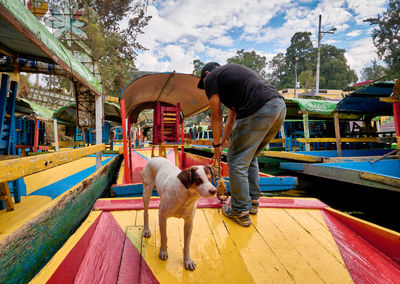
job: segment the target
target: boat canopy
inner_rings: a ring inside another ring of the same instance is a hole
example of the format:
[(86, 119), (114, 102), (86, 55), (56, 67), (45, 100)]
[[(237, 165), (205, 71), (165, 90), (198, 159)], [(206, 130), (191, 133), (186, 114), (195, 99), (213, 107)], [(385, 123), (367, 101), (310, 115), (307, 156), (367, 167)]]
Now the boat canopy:
[(15, 112), (24, 115), (36, 115), (39, 119), (52, 120), (53, 116), (53, 111), (43, 106), (37, 104), (31, 101), (24, 98), (16, 98)]
[[(72, 103), (72, 104), (60, 108), (54, 112), (53, 117), (62, 123), (73, 125), (76, 125), (76, 103)], [(117, 104), (105, 101), (104, 104), (104, 120), (113, 122), (121, 124), (120, 108)]]
[(65, 71), (67, 76), (76, 80), (89, 89), (94, 95), (101, 95), (101, 85), (96, 79), (73, 55), (70, 51), (51, 34), (19, 0), (0, 0), (0, 54), (11, 57), (19, 64), (21, 62), (21, 58), (54, 64), (61, 66)]
[(393, 116), (393, 107), (391, 103), (381, 101), (380, 99), (389, 97), (393, 92), (394, 82), (381, 81), (379, 82), (375, 82), (366, 86), (364, 86), (351, 93), (341, 100), (337, 105), (336, 110), (340, 113), (349, 113), (358, 114), (366, 116)]
[[(303, 113), (307, 113), (309, 119), (320, 120), (329, 120), (333, 119), (335, 110), (338, 102), (332, 101), (321, 100), (307, 99), (285, 99), (287, 110), (286, 119), (302, 119)], [(339, 118), (342, 119), (354, 120), (360, 117), (358, 114), (344, 114), (339, 114)]]
[(181, 112), (185, 118), (192, 116), (206, 110), (209, 106), (207, 96), (203, 90), (197, 88), (199, 77), (189, 74), (184, 74), (172, 72), (166, 73), (158, 73), (145, 75), (131, 82), (124, 90), (121, 95), (121, 99), (125, 100), (126, 116), (129, 117), (132, 123), (136, 123), (140, 112), (146, 109), (153, 109), (158, 101), (167, 105), (175, 106), (180, 103)]

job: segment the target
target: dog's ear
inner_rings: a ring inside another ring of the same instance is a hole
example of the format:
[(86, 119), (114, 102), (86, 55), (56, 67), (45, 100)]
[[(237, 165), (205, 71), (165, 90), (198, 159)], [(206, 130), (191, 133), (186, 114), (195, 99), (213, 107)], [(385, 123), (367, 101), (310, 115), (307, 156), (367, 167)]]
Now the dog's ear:
[(213, 166), (205, 165), (207, 166), (204, 166), (205, 173), (208, 175), (211, 175), (211, 181), (215, 182), (215, 178), (217, 177), (217, 169)]
[(192, 168), (188, 168), (184, 170), (183, 170), (179, 173), (177, 177), (185, 187), (185, 188), (189, 189), (192, 183)]

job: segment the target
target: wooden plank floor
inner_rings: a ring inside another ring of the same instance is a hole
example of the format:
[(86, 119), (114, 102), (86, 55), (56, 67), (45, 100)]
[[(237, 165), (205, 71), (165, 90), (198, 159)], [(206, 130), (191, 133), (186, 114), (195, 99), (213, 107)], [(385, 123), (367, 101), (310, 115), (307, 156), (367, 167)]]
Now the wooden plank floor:
[(113, 215), (127, 236), (142, 254), (146, 262), (160, 283), (339, 283), (352, 283), (352, 280), (343, 261), (334, 239), (328, 229), (319, 210), (313, 209), (293, 209), (261, 208), (258, 216), (251, 216), (253, 225), (248, 228), (243, 228), (222, 215), (219, 209), (197, 209), (191, 244), (191, 256), (197, 265), (195, 272), (186, 271), (183, 266), (182, 254), (183, 248), (183, 220), (172, 218), (168, 219), (168, 248), (169, 258), (165, 261), (159, 260), (158, 255), (160, 244), (160, 238), (158, 226), (158, 210), (149, 210), (152, 234), (151, 238), (142, 238), (140, 234), (134, 232), (143, 227), (143, 210), (112, 211)]

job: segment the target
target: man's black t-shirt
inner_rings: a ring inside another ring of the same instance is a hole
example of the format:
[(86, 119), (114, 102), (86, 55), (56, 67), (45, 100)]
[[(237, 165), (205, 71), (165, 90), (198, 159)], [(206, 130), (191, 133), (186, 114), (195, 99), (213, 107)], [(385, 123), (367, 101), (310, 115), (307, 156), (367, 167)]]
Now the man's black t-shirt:
[(237, 113), (237, 120), (248, 116), (254, 113), (258, 110), (270, 99), (278, 97), (283, 98), (281, 94), (261, 77), (258, 73), (244, 66), (235, 64), (227, 64), (211, 71), (205, 78), (205, 91), (209, 99), (214, 94), (218, 94), (222, 103), (229, 108), (233, 110)]

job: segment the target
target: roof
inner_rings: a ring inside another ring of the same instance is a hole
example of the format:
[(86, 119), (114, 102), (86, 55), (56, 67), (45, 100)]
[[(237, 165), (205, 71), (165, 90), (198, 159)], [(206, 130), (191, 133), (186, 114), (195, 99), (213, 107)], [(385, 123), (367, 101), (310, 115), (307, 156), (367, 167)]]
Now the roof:
[(0, 53), (14, 58), (21, 57), (28, 59), (36, 60), (56, 64), (62, 67), (71, 77), (76, 78), (79, 82), (87, 87), (95, 94), (101, 95), (101, 85), (96, 79), (73, 55), (70, 51), (51, 34), (19, 0), (0, 0)]
[[(68, 124), (76, 124), (76, 105), (77, 104), (73, 103), (72, 104), (62, 107), (55, 111), (53, 115), (54, 117), (55, 118), (61, 122)], [(104, 120), (119, 123), (121, 123), (120, 109), (119, 105), (109, 102), (104, 101)]]
[[(333, 119), (334, 114), (333, 114), (336, 108), (338, 102), (332, 101), (321, 100), (305, 99), (285, 99), (287, 110), (286, 119), (297, 119), (302, 118), (302, 113), (307, 112), (310, 119), (319, 119), (323, 120), (328, 119), (328, 120)], [(357, 119), (360, 117), (357, 115), (352, 115), (343, 114), (339, 115), (339, 119)]]
[(50, 120), (52, 120), (53, 113), (54, 112), (43, 106), (37, 104), (33, 102), (23, 98), (17, 98), (16, 102), (15, 111), (15, 112), (28, 115), (33, 114), (34, 114), (39, 118)]
[(380, 98), (386, 98), (390, 96), (393, 92), (394, 82), (378, 81), (362, 87), (351, 93), (341, 100), (338, 104), (336, 109), (341, 113), (357, 113), (363, 115), (371, 116), (386, 115), (390, 116), (393, 115), (393, 107), (391, 103), (380, 101)]
[(208, 99), (204, 91), (197, 88), (199, 77), (189, 74), (184, 74), (172, 72), (168, 73), (156, 73), (143, 76), (131, 82), (124, 90), (121, 95), (121, 99), (125, 99), (126, 116), (130, 118), (132, 123), (136, 122), (139, 114), (143, 109), (153, 109), (157, 102), (161, 102), (166, 104), (175, 106), (180, 102), (181, 111), (185, 118), (192, 116), (205, 110), (209, 107)]

